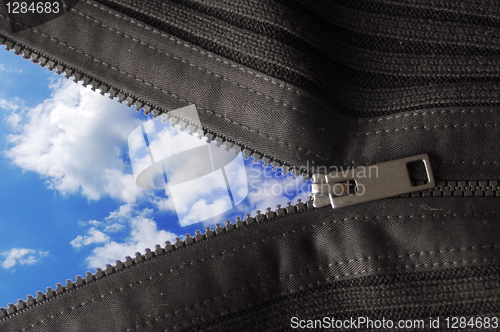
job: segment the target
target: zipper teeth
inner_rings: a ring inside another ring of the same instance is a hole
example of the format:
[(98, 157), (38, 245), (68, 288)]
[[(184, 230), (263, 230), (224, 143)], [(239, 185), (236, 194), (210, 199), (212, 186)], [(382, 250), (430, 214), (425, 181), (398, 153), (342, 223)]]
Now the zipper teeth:
[(247, 214), (245, 220), (237, 216), (234, 224), (228, 219), (223, 227), (218, 222), (214, 229), (207, 226), (204, 233), (198, 230), (196, 231), (194, 237), (186, 233), (184, 241), (177, 237), (175, 243), (166, 240), (164, 248), (157, 244), (154, 250), (146, 248), (144, 255), (137, 251), (134, 257), (126, 256), (124, 261), (117, 260), (115, 265), (107, 264), (105, 270), (97, 268), (95, 273), (87, 272), (85, 277), (77, 275), (75, 281), (67, 278), (66, 285), (57, 282), (56, 289), (48, 287), (45, 293), (38, 291), (36, 297), (28, 295), (26, 300), (18, 299), (17, 304), (9, 303), (7, 308), (0, 307), (0, 321), (7, 319), (20, 313), (29, 308), (58, 296), (64, 293), (69, 292), (101, 279), (159, 256), (162, 256), (199, 242), (205, 241), (242, 228), (248, 227), (254, 224), (268, 221), (296, 213), (314, 209), (311, 197), (304, 202), (299, 198), (296, 204), (288, 202), (286, 207), (282, 208), (279, 204), (274, 211), (269, 207), (263, 214), (259, 209), (254, 216)]
[[(263, 213), (257, 211), (255, 215), (247, 214), (245, 220), (238, 217), (233, 224), (229, 219), (224, 226), (217, 224), (214, 229), (207, 227), (204, 233), (196, 231), (194, 237), (186, 233), (184, 241), (177, 237), (175, 243), (166, 241), (165, 246), (156, 245), (154, 250), (147, 248), (144, 254), (137, 252), (134, 258), (127, 256), (124, 262), (117, 260), (115, 265), (107, 264), (104, 270), (97, 268), (95, 273), (87, 272), (85, 277), (77, 275), (75, 281), (68, 279), (65, 285), (57, 282), (56, 289), (48, 287), (45, 293), (38, 291), (36, 296), (28, 295), (26, 300), (18, 299), (17, 304), (9, 303), (7, 308), (0, 307), (0, 322), (36, 305), (121, 271), (159, 256), (167, 254), (198, 242), (204, 241), (254, 224), (272, 220), (289, 215), (314, 209), (311, 197), (304, 202), (298, 200), (296, 204), (289, 202), (284, 209), (279, 204), (275, 210), (269, 208)], [(222, 135), (212, 132), (206, 128), (197, 126), (186, 119), (169, 114), (166, 110), (161, 109), (110, 85), (95, 79), (29, 48), (0, 35), (0, 44), (5, 45), (7, 51), (14, 50), (15, 54), (49, 69), (60, 75), (64, 73), (66, 78), (73, 77), (75, 82), (82, 82), (83, 87), (90, 86), (93, 91), (99, 90), (102, 95), (108, 93), (110, 99), (116, 99), (121, 103), (126, 100), (128, 107), (135, 106), (137, 111), (143, 110), (145, 116), (152, 115), (155, 119), (161, 116), (163, 122), (170, 121), (174, 125), (179, 124), (182, 130), (189, 129), (190, 134), (196, 133), (201, 137), (205, 136), (208, 141), (214, 141), (216, 146), (225, 145), (226, 150), (234, 149), (236, 154), (242, 152), (245, 158), (252, 157), (256, 163), (262, 159), (264, 166), (271, 165), (275, 171), (280, 168), (284, 174), (290, 173), (294, 176), (302, 176), (304, 181), (310, 178), (310, 173), (302, 168), (297, 168), (260, 153), (255, 150), (233, 141)], [(500, 196), (500, 188), (499, 181), (438, 181), (437, 186), (427, 190), (399, 196), (401, 197), (454, 196)]]
[(52, 71), (55, 69), (58, 75), (64, 74), (65, 78), (73, 77), (76, 83), (81, 82), (84, 87), (90, 86), (93, 91), (100, 90), (101, 95), (108, 94), (110, 99), (116, 99), (120, 103), (126, 102), (128, 107), (135, 106), (138, 112), (142, 110), (144, 115), (148, 116), (151, 115), (155, 119), (161, 117), (163, 122), (171, 121), (172, 125), (180, 125), (181, 130), (188, 129), (190, 134), (196, 133), (201, 137), (206, 137), (208, 142), (215, 142), (215, 145), (219, 147), (225, 145), (225, 150), (234, 149), (236, 154), (243, 152), (244, 158), (252, 157), (255, 162), (262, 160), (265, 166), (271, 165), (273, 170), (282, 169), (283, 174), (290, 174), (294, 176), (301, 176), (305, 180), (309, 179), (311, 176), (307, 169), (295, 167), (259, 152), (242, 144), (236, 142), (220, 134), (214, 133), (207, 128), (193, 123), (189, 120), (172, 114), (166, 110), (151, 104), (141, 99), (94, 78), (51, 58), (44, 55), (6, 37), (0, 35), (0, 45), (5, 45), (7, 51), (14, 50), (14, 54), (18, 55), (22, 55), (24, 59), (30, 60), (35, 63)]
[[(483, 197), (500, 196), (500, 180), (464, 180), (462, 181), (437, 181), (436, 187), (428, 189), (398, 196), (399, 197), (453, 197), (451, 196), (460, 197), (469, 197), (474, 196)], [(421, 185), (425, 183), (422, 181), (415, 181), (414, 185)]]
[[(195, 231), (195, 235), (186, 234), (184, 241), (177, 237), (175, 243), (166, 240), (164, 248), (157, 243), (154, 250), (146, 248), (144, 254), (136, 252), (134, 257), (126, 256), (124, 261), (117, 260), (115, 265), (107, 264), (105, 270), (97, 268), (95, 273), (87, 272), (85, 277), (77, 275), (74, 281), (67, 279), (65, 285), (57, 282), (56, 289), (48, 286), (46, 292), (37, 291), (36, 297), (28, 295), (26, 300), (18, 299), (17, 304), (9, 303), (7, 308), (0, 307), (0, 321), (10, 318), (36, 305), (76, 289), (144, 262), (173, 252), (196, 243), (204, 241), (259, 223), (269, 221), (296, 213), (314, 210), (312, 197), (310, 197), (304, 202), (299, 199), (296, 204), (288, 202), (286, 207), (277, 206), (275, 210), (268, 208), (263, 214), (259, 209), (254, 216), (247, 214), (245, 220), (238, 216), (233, 224), (229, 219), (223, 227), (218, 222), (214, 228), (206, 227), (205, 232)], [(471, 181), (439, 181), (434, 188), (398, 196), (399, 197), (433, 197), (470, 196), (500, 196), (500, 180)], [(417, 180), (416, 185), (423, 184)]]
[[(0, 321), (7, 319), (27, 309), (65, 293), (118, 272), (156, 257), (178, 250), (183, 247), (221, 235), (257, 223), (263, 222), (295, 213), (313, 209), (311, 197), (305, 203), (299, 199), (295, 205), (289, 201), (284, 209), (279, 204), (274, 211), (269, 207), (264, 213), (257, 211), (255, 215), (247, 214), (245, 220), (238, 216), (233, 224), (229, 219), (224, 226), (217, 224), (214, 229), (207, 227), (204, 233), (196, 231), (194, 236), (186, 233), (184, 241), (177, 237), (175, 243), (166, 240), (165, 246), (156, 245), (154, 250), (147, 248), (144, 254), (137, 252), (134, 258), (127, 256), (124, 261), (117, 260), (115, 265), (107, 264), (105, 269), (96, 268), (96, 273), (86, 272), (85, 278), (77, 274), (75, 281), (67, 278), (66, 285), (57, 282), (55, 289), (48, 287), (46, 292), (38, 291), (36, 296), (28, 295), (26, 300), (18, 299), (17, 304), (9, 303), (7, 308), (0, 307)], [(135, 106), (137, 111), (142, 111), (147, 116), (152, 115), (155, 120), (161, 117), (163, 122), (169, 121), (174, 125), (180, 124), (181, 130), (188, 129), (190, 134), (197, 133), (200, 137), (206, 137), (209, 142), (214, 142), (216, 146), (220, 147), (225, 144), (225, 150), (234, 149), (236, 154), (243, 153), (245, 159), (252, 157), (255, 163), (262, 160), (265, 166), (271, 165), (276, 172), (279, 167), (283, 174), (290, 174), (294, 176), (302, 176), (304, 181), (310, 178), (310, 174), (304, 169), (291, 166), (256, 151), (243, 145), (230, 140), (224, 136), (192, 123), (187, 119), (172, 115), (167, 111), (152, 105), (119, 89), (95, 79), (29, 48), (0, 35), (0, 45), (5, 45), (7, 51), (14, 50), (15, 55), (21, 55), (26, 59), (45, 67), (51, 71), (55, 69), (57, 74), (64, 74), (67, 79), (73, 77), (75, 82), (81, 82), (84, 87), (90, 86), (93, 91), (99, 90), (102, 95), (108, 93), (110, 99), (116, 99), (121, 103), (126, 100), (128, 107)]]

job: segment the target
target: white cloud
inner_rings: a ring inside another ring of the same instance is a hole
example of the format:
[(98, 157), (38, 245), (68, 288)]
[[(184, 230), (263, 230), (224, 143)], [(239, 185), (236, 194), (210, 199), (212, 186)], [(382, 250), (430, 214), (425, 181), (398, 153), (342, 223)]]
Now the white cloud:
[[(0, 99), (0, 108), (3, 108), (4, 110), (11, 111), (19, 110), (20, 106), (18, 103), (20, 101), (16, 100), (8, 100), (1, 98)], [(8, 120), (9, 122), (9, 119)]]
[(16, 97), (9, 99), (4, 99), (0, 97), (0, 108), (8, 112), (4, 118), (7, 123), (15, 130), (19, 129), (22, 119), (20, 115), (21, 111), (26, 108), (24, 101)]
[[(21, 117), (17, 113), (13, 113), (7, 116), (6, 115), (6, 120), (9, 125), (14, 128), (18, 127), (21, 121)], [(1, 103), (1, 100), (0, 102)], [(0, 106), (1, 108), (1, 105)]]
[[(70, 242), (74, 248), (80, 248), (84, 246), (93, 245), (100, 243), (103, 244), (94, 248), (89, 256), (86, 260), (89, 268), (103, 267), (108, 263), (112, 263), (118, 260), (123, 260), (126, 255), (133, 256), (137, 251), (142, 252), (146, 248), (150, 248), (156, 244), (162, 244), (166, 241), (172, 241), (178, 236), (170, 232), (162, 230), (158, 230), (156, 223), (152, 218), (152, 209), (145, 209), (141, 211), (134, 210), (133, 205), (125, 204), (116, 211), (111, 212), (109, 216), (105, 218), (98, 227), (102, 227), (102, 231), (98, 230), (94, 227), (91, 227), (86, 236), (78, 236)], [(129, 232), (123, 242), (113, 241), (107, 234), (118, 230), (126, 230)]]
[[(290, 175), (283, 179), (278, 179), (252, 166), (248, 173), (249, 177), (249, 192), (247, 198), (240, 204), (237, 207), (240, 217), (244, 217), (249, 212), (252, 216), (259, 209), (263, 214), (269, 206), (274, 211), (278, 204), (283, 208), (285, 208), (287, 202), (292, 202), (294, 205), (299, 198), (305, 201), (310, 194), (310, 185), (304, 183), (300, 177), (293, 179)], [(233, 212), (233, 214), (238, 214), (238, 212)]]
[(85, 246), (96, 243), (105, 243), (109, 241), (110, 237), (106, 234), (102, 232), (99, 231), (93, 227), (88, 231), (88, 236), (83, 236), (79, 235), (73, 240), (69, 243), (75, 248), (80, 248), (83, 246)]
[[(215, 173), (210, 173), (205, 182), (203, 177), (187, 182), (170, 187), (170, 195), (166, 192), (168, 198), (155, 198), (153, 203), (159, 211), (177, 212), (181, 227), (202, 221), (205, 226), (212, 226), (216, 221), (211, 217), (222, 214), (219, 220), (232, 219), (236, 216), (245, 217), (247, 213), (253, 214), (259, 209), (263, 214), (269, 206), (273, 211), (279, 203), (284, 209), (289, 201), (295, 204), (300, 197), (304, 202), (310, 194), (310, 186), (299, 178), (294, 179), (290, 176), (284, 178), (277, 178), (275, 174), (256, 165), (248, 165), (244, 167), (225, 167), (233, 198), (237, 204), (235, 209), (231, 208), (224, 181), (214, 178)], [(201, 182), (195, 184), (195, 180)]]
[[(205, 146), (208, 144), (203, 140), (201, 140), (195, 136), (190, 135), (185, 131), (179, 131), (179, 126), (173, 127), (164, 124), (158, 121), (149, 121), (143, 124), (150, 143), (151, 152), (155, 160), (160, 160), (176, 154), (196, 148)], [(190, 159), (195, 156), (189, 155), (189, 163), (195, 163)]]
[[(133, 172), (139, 186), (149, 189), (161, 189), (165, 187), (164, 182), (164, 171), (170, 183), (176, 183), (201, 176), (205, 173), (205, 169), (210, 168), (209, 150), (206, 142), (193, 135), (189, 135), (187, 131), (181, 131), (178, 126), (174, 128), (159, 121), (150, 120), (144, 123), (144, 132), (139, 128), (133, 131), (129, 137), (130, 157), (132, 164)], [(175, 155), (175, 158), (169, 158), (167, 162), (162, 164), (157, 162)], [(146, 134), (150, 146), (146, 148), (146, 143), (144, 139), (144, 133)], [(153, 159), (157, 164), (152, 165)]]
[(87, 222), (89, 223), (88, 224), (92, 225), (93, 226), (97, 226), (101, 225), (101, 222), (100, 222), (96, 220), (91, 220)]
[(22, 70), (15, 68), (10, 68), (10, 69), (6, 67), (2, 64), (0, 64), (0, 71), (9, 72), (23, 73), (22, 72)]
[(21, 248), (14, 248), (5, 252), (1, 252), (0, 256), (4, 256), (5, 258), (1, 264), (3, 268), (8, 269), (13, 267), (16, 265), (29, 265), (39, 262), (40, 258), (44, 257), (48, 255), (48, 251), (43, 251), (31, 249)]
[(137, 216), (130, 220), (131, 231), (129, 236), (124, 242), (120, 243), (113, 241), (108, 242), (104, 246), (95, 248), (92, 250), (92, 254), (86, 259), (90, 268), (102, 267), (107, 263), (111, 263), (118, 259), (123, 260), (126, 255), (133, 256), (135, 252), (142, 252), (146, 248), (151, 248), (152, 245), (157, 244), (161, 245), (167, 240), (172, 241), (178, 236), (170, 232), (162, 230), (158, 230), (155, 221), (149, 218), (142, 216)]
[(180, 219), (180, 225), (185, 226), (203, 221), (210, 217), (212, 217), (224, 213), (232, 208), (230, 200), (224, 198), (226, 197), (222, 197), (208, 204), (203, 198), (193, 204), (187, 215), (182, 216), (182, 219)]
[(153, 203), (158, 210), (161, 211), (176, 212), (175, 206), (172, 198), (170, 197), (163, 198), (157, 197), (156, 197), (153, 202)]
[(119, 220), (126, 219), (131, 217), (133, 212), (134, 212), (133, 208), (131, 204), (125, 204), (121, 206), (120, 206), (118, 210), (110, 212), (109, 216), (104, 219), (106, 220)]
[(104, 228), (104, 231), (108, 233), (115, 233), (121, 231), (122, 231), (125, 229), (125, 225), (118, 223), (114, 223), (109, 225)]
[(221, 198), (225, 198), (230, 203), (226, 183), (221, 170), (216, 171), (205, 175), (179, 184), (173, 185), (169, 187), (175, 206), (177, 213), (181, 216), (191, 211), (195, 203), (201, 200), (206, 200), (210, 197), (212, 201)]
[(18, 118), (12, 116), (11, 124), (15, 125), (21, 123), (19, 133), (8, 137), (12, 146), (7, 152), (7, 156), (18, 166), (27, 171), (35, 171), (45, 178), (49, 187), (58, 191), (64, 195), (80, 193), (90, 200), (97, 200), (106, 195), (125, 202), (134, 202), (145, 194), (135, 183), (129, 167), (121, 157), (127, 149), (127, 137), (132, 130), (140, 124), (140, 120), (133, 117), (133, 112), (123, 110), (123, 106), (90, 90), (65, 79), (60, 79), (52, 86), (53, 92), (51, 97), (35, 107), (15, 113)]

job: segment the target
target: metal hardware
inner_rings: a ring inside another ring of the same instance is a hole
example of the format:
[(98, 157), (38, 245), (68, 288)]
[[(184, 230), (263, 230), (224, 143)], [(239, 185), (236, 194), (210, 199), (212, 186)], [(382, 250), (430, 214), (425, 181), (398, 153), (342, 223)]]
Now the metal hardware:
[[(428, 155), (424, 154), (405, 158), (381, 163), (369, 166), (365, 166), (329, 173), (331, 174), (313, 174), (313, 180), (312, 191), (314, 200), (313, 207), (322, 207), (331, 204), (333, 208), (337, 208), (414, 192), (432, 188), (435, 186), (435, 182)], [(428, 180), (427, 183), (419, 185), (413, 185), (408, 171), (407, 164), (415, 161), (421, 161), (424, 163)], [(355, 192), (350, 192), (349, 187), (354, 182)]]

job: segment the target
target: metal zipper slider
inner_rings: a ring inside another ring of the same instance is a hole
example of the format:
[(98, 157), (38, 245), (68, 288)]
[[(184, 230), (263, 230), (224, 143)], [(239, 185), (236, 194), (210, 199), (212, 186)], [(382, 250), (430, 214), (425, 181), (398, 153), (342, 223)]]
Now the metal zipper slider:
[[(414, 156), (405, 158), (381, 163), (369, 166), (364, 166), (323, 174), (318, 173), (313, 175), (312, 193), (314, 207), (323, 207), (331, 204), (332, 208), (337, 208), (390, 197), (413, 192), (432, 188), (436, 185), (430, 164), (428, 154)], [(410, 179), (408, 168), (408, 164), (421, 161), (425, 167), (426, 174), (428, 179), (426, 183), (421, 185), (413, 185)]]

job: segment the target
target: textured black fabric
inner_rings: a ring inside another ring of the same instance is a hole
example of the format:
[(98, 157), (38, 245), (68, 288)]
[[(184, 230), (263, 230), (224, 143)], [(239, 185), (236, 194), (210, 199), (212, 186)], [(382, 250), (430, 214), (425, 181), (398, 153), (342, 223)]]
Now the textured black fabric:
[[(450, 0), (424, 1), (263, 1), (181, 0), (159, 1), (82, 0), (63, 16), (41, 25), (13, 33), (4, 8), (0, 5), (0, 38), (17, 43), (88, 78), (86, 84), (108, 84), (124, 97), (154, 107), (156, 113), (195, 103), (205, 129), (289, 166), (338, 166), (371, 164), (428, 152), (437, 180), (496, 180), (500, 178), (500, 161), (498, 157), (500, 69), (498, 16), (500, 9), (496, 1)], [(344, 318), (358, 316), (393, 319), (462, 316), (497, 316), (499, 312), (498, 216), (500, 207), (498, 197), (411, 197), (384, 200), (336, 210), (324, 208), (289, 215), (228, 232), (130, 267), (0, 320), (1, 331), (38, 331), (289, 330), (291, 316), (318, 320), (325, 316)]]
[[(5, 36), (44, 53), (99, 82), (105, 82), (120, 89), (123, 94), (133, 96), (164, 110), (178, 108), (192, 103), (197, 105), (203, 126), (232, 141), (293, 166), (325, 165), (369, 164), (424, 153), (430, 154), (436, 162), (437, 176), (442, 179), (495, 179), (500, 172), (493, 145), (499, 135), (496, 114), (499, 85), (490, 79), (498, 76), (498, 57), (465, 53), (455, 54), (418, 54), (388, 51), (384, 53), (367, 48), (352, 48), (345, 52), (338, 48), (343, 44), (333, 43), (321, 48), (332, 47), (331, 55), (340, 57), (369, 73), (376, 71), (393, 72), (402, 81), (405, 77), (454, 76), (457, 82), (428, 83), (390, 88), (366, 88), (346, 83), (334, 76), (326, 76), (325, 81), (332, 88), (331, 97), (368, 115), (385, 110), (395, 111), (414, 110), (389, 116), (370, 118), (355, 118), (342, 115), (341, 110), (318, 95), (242, 65), (131, 18), (94, 2), (81, 1), (64, 16), (37, 27), (12, 34), (6, 20), (2, 29)], [(292, 54), (295, 50), (261, 36), (281, 53), (271, 53), (263, 58), (270, 62), (280, 61), (282, 53)], [(490, 48), (496, 36), (488, 32), (491, 27), (478, 25), (468, 30), (491, 37), (491, 41), (483, 37), (483, 48)], [(293, 26), (301, 32), (301, 23), (311, 28), (311, 40), (315, 40), (316, 21), (288, 20), (287, 30)], [(407, 28), (405, 33), (419, 35), (430, 29), (431, 20), (420, 21), (421, 29)], [(211, 38), (223, 41), (232, 37), (214, 33)], [(453, 22), (447, 23), (456, 29), (470, 24)], [(477, 140), (491, 146), (477, 149)], [(322, 31), (321, 37), (331, 38), (331, 34)], [(477, 78), (475, 82), (467, 80), (471, 75)], [(276, 3), (258, 2), (262, 6)], [(368, 30), (365, 40), (372, 38)], [(360, 39), (350, 38), (351, 44)], [(451, 26), (444, 35), (450, 35)], [(249, 52), (234, 46), (245, 54)], [(388, 26), (386, 35), (392, 31)], [(451, 44), (465, 44), (459, 41)]]
[(374, 202), (333, 211), (329, 208), (299, 213), (230, 232), (139, 264), (60, 296), (0, 323), (5, 331), (16, 331), (26, 327), (28, 331), (124, 331), (153, 331), (193, 329), (234, 330), (289, 329), (291, 316), (319, 320), (324, 316), (345, 317), (365, 315), (389, 319), (416, 318), (498, 314), (499, 276), (499, 222), (492, 222), (500, 212), (499, 198), (459, 197), (454, 198), (404, 198)]

